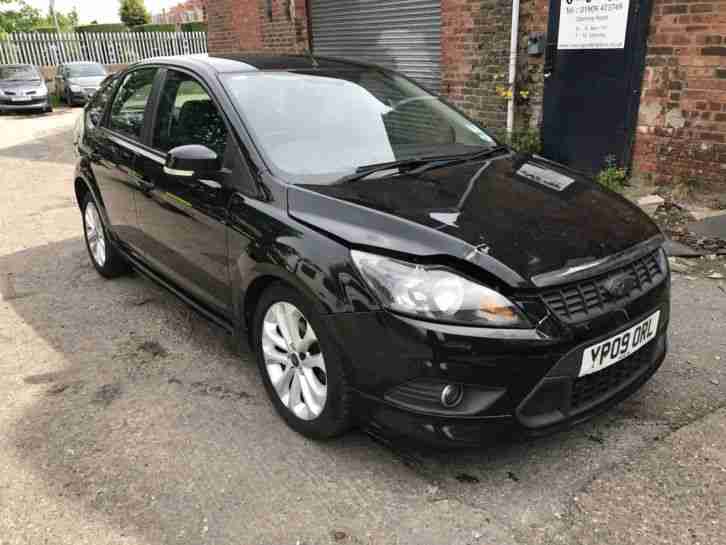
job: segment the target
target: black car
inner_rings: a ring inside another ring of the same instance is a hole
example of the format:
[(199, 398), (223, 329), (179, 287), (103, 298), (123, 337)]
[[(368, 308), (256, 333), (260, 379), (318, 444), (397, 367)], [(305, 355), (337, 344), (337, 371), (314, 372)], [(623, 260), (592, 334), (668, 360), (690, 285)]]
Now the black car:
[(666, 355), (670, 278), (661, 232), (639, 208), (580, 174), (538, 156), (514, 153), (457, 110), (402, 75), (380, 67), (309, 56), (232, 56), (155, 59), (142, 62), (109, 79), (86, 108), (79, 131), (75, 191), (82, 213), (88, 250), (97, 272), (110, 279), (133, 268), (155, 280), (254, 349), (266, 389), (278, 412), (293, 429), (314, 438), (333, 437), (357, 423), (375, 423), (384, 433), (401, 433), (434, 442), (479, 442), (504, 432), (547, 433), (585, 419), (630, 395), (654, 373)]

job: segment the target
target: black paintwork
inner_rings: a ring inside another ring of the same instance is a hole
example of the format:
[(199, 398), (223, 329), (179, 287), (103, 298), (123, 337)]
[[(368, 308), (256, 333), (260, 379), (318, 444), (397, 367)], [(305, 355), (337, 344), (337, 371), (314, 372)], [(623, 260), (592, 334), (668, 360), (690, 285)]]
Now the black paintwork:
[[(465, 440), (472, 434), (450, 431), (461, 424), (479, 429), (483, 423), (499, 422), (524, 428), (516, 413), (519, 405), (553, 369), (561, 369), (563, 358), (577, 358), (578, 350), (662, 308), (659, 342), (653, 344), (652, 362), (662, 360), (668, 322), (669, 278), (640, 298), (596, 320), (569, 327), (555, 318), (538, 295), (539, 286), (568, 282), (571, 268), (580, 278), (591, 266), (599, 273), (656, 248), (662, 240), (657, 228), (636, 206), (576, 173), (542, 159), (512, 153), (393, 177), (366, 179), (339, 185), (292, 185), (270, 173), (218, 80), (219, 73), (249, 70), (316, 70), (315, 62), (309, 57), (230, 57), (150, 59), (129, 68), (158, 67), (141, 139), (134, 140), (105, 128), (103, 122), (87, 126), (78, 147), (80, 156), (76, 172), (76, 195), (92, 192), (115, 243), (137, 269), (161, 283), (220, 325), (244, 338), (257, 297), (273, 281), (286, 282), (313, 300), (341, 349), (343, 361), (359, 399), (359, 415), (428, 439)], [(349, 256), (352, 247), (411, 259), (445, 264), (506, 293), (520, 305), (537, 329), (517, 332), (429, 323), (393, 314), (381, 308), (360, 277)], [(206, 89), (224, 115), (230, 137), (221, 170), (209, 180), (166, 173), (167, 155), (151, 147), (152, 122), (165, 76), (170, 69), (192, 74)], [(392, 388), (421, 377), (504, 390), (481, 414), (445, 418), (395, 406), (383, 398)], [(524, 163), (574, 179), (565, 190), (556, 191), (517, 173)], [(335, 60), (317, 59), (327, 72), (348, 64)], [(564, 426), (584, 417), (579, 415), (559, 423)], [(571, 380), (573, 371), (568, 367), (563, 380)]]

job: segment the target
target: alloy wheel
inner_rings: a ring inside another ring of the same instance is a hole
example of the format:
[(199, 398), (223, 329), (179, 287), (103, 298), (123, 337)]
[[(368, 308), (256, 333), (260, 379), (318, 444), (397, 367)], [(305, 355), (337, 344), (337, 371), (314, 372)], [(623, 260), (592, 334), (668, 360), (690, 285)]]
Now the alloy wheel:
[(96, 205), (92, 202), (88, 202), (85, 211), (85, 231), (86, 237), (91, 254), (94, 260), (98, 266), (103, 267), (106, 261), (106, 244), (104, 232), (100, 217)]
[(311, 325), (299, 309), (293, 304), (281, 301), (271, 305), (265, 314), (262, 330), (262, 348), (265, 366), (272, 385), (283, 404), (301, 420), (312, 420), (318, 417), (325, 407), (327, 396), (327, 375), (324, 357), (316, 334)]

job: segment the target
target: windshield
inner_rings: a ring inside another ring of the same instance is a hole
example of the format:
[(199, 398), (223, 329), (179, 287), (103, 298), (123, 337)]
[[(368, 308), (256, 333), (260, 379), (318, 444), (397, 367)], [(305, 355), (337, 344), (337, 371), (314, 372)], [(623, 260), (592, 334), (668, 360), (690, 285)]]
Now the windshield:
[(297, 183), (321, 183), (332, 182), (362, 166), (417, 157), (430, 157), (470, 153), (495, 144), (494, 140), (475, 124), (437, 98), (401, 76), (378, 69), (362, 68), (356, 71), (264, 72), (229, 74), (223, 76), (223, 80), (261, 151), (273, 166)]
[(40, 79), (40, 75), (35, 67), (28, 65), (26, 66), (0, 66), (0, 80), (19, 80), (23, 81), (36, 80)]
[(77, 65), (69, 66), (69, 77), (82, 77), (105, 76), (107, 73), (105, 69), (102, 65), (98, 64), (86, 64), (82, 65)]

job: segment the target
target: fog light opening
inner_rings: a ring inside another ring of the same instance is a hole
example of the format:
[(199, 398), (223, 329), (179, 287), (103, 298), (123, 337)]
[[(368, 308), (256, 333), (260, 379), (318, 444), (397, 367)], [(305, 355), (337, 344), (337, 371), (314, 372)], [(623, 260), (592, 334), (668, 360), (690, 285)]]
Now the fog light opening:
[(447, 408), (453, 408), (460, 404), (464, 395), (464, 390), (461, 385), (449, 384), (442, 388), (440, 400), (442, 405)]

